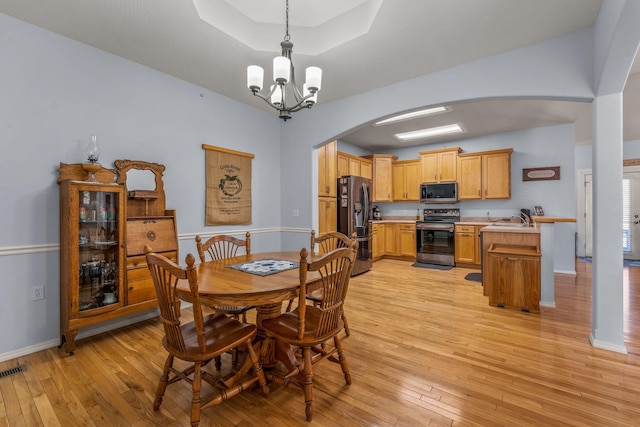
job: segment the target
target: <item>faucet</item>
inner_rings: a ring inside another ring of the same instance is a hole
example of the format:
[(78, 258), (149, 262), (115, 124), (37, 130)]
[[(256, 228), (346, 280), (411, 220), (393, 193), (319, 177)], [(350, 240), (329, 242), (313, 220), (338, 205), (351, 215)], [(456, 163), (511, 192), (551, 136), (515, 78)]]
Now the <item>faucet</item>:
[(529, 218), (525, 215), (512, 215), (511, 218), (517, 218), (521, 221), (524, 226), (529, 227), (530, 225)]

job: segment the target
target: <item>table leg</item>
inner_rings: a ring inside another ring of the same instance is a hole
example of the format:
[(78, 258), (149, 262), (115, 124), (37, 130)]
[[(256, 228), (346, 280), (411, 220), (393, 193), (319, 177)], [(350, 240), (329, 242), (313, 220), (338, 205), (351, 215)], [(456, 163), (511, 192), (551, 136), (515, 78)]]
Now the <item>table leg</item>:
[(273, 369), (280, 361), (284, 364), (288, 373), (298, 364), (292, 346), (277, 340), (265, 340), (266, 335), (261, 322), (266, 319), (274, 318), (281, 314), (282, 306), (281, 302), (276, 304), (262, 305), (256, 307), (257, 312), (256, 316), (257, 334), (256, 338), (264, 341), (262, 345), (267, 347), (263, 352), (262, 364), (264, 369)]
[(265, 340), (266, 336), (264, 329), (262, 327), (262, 320), (274, 318), (281, 314), (282, 306), (281, 302), (276, 304), (261, 305), (256, 307), (256, 321), (257, 329), (256, 340), (262, 340), (262, 346), (267, 347), (262, 349), (262, 363), (263, 369), (273, 369), (277, 365), (276, 352), (273, 344), (273, 340)]

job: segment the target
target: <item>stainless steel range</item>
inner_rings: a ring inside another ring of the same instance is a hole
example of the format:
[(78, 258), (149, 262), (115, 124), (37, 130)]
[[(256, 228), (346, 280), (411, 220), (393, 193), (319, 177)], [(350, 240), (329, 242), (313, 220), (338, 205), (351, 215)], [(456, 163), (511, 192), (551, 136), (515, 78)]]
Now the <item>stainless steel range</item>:
[(444, 208), (442, 209), (424, 209), (423, 214), (423, 221), (416, 221), (416, 230), (417, 234), (416, 243), (417, 247), (416, 254), (417, 262), (422, 263), (453, 266), (455, 253), (454, 240), (454, 223), (460, 221), (460, 209), (454, 208)]

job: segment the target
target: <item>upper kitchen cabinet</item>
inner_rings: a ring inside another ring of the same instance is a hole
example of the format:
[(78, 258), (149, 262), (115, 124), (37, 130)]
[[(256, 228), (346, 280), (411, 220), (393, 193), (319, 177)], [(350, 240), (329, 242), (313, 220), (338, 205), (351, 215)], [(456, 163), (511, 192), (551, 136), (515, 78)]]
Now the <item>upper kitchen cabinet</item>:
[(337, 141), (332, 141), (322, 146), (318, 151), (318, 197), (336, 197), (337, 167)]
[(372, 179), (372, 163), (370, 160), (357, 156), (342, 152), (337, 152), (337, 176), (340, 177), (350, 175), (361, 176), (367, 178)]
[(373, 169), (373, 184), (372, 182), (373, 190), (373, 202), (389, 202), (393, 201), (393, 163), (397, 160), (397, 156), (386, 154), (375, 154), (363, 157), (372, 161)]
[(511, 154), (514, 149), (503, 149), (490, 151), (458, 154), (458, 196), (459, 200), (487, 199), (508, 199), (512, 196), (510, 194), (511, 172)]
[(420, 152), (421, 180), (422, 183), (455, 182), (458, 176), (457, 174), (458, 154), (461, 150), (459, 147), (453, 147), (437, 150), (433, 150)]
[(420, 162), (417, 158), (416, 160), (408, 160), (398, 161), (393, 164), (393, 201), (419, 201), (420, 183), (419, 178), (420, 166)]

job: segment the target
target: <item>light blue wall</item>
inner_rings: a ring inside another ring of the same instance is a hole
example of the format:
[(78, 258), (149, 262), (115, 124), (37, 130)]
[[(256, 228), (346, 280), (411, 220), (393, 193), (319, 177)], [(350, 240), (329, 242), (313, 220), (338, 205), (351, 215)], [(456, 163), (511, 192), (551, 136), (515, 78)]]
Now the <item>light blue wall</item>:
[[(583, 170), (588, 170), (592, 169), (592, 144), (575, 146), (575, 165), (576, 171)], [(623, 146), (623, 159), (627, 160), (630, 159), (636, 159), (640, 158), (640, 140), (634, 140), (632, 141), (624, 141)]]
[[(281, 182), (280, 123), (274, 116), (132, 62), (0, 14), (0, 100), (0, 191), (3, 201), (3, 219), (0, 223), (0, 291), (2, 295), (0, 324), (8, 325), (0, 342), (0, 354), (57, 340), (59, 331), (59, 187), (56, 182), (59, 163), (79, 163), (85, 160), (84, 150), (90, 134), (97, 133), (102, 153), (100, 163), (111, 168), (115, 159), (145, 160), (166, 165), (164, 177), (168, 208), (177, 210), (181, 260), (196, 248), (192, 237), (197, 233), (254, 230), (253, 249), (258, 250), (280, 250)], [(253, 224), (246, 227), (204, 227), (205, 197), (204, 153), (202, 143), (256, 154), (253, 163)], [(31, 302), (31, 286), (45, 285), (45, 301)]]

